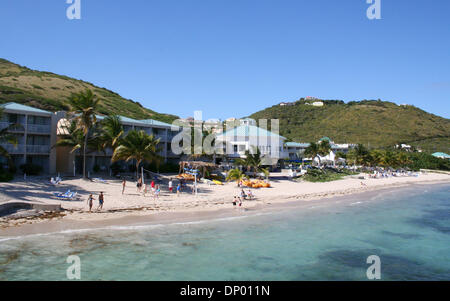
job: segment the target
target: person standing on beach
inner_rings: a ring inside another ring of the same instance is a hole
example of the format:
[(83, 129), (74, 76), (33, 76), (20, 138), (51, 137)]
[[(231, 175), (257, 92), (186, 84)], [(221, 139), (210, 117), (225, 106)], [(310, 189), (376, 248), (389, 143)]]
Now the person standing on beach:
[(93, 203), (94, 199), (92, 194), (90, 194), (88, 198), (89, 213), (90, 212), (92, 212)]
[(233, 206), (236, 210), (237, 202), (238, 204), (237, 196), (235, 196), (232, 205), (233, 203)]
[(179, 183), (177, 187), (177, 196), (179, 197), (181, 193), (181, 183)]
[(144, 188), (143, 196), (146, 197), (146, 195), (148, 191), (148, 185), (146, 184), (145, 183)]
[(124, 178), (122, 182), (122, 194), (123, 196), (125, 191), (126, 185), (126, 179)]
[(104, 197), (103, 192), (101, 192), (98, 199), (99, 201), (99, 206), (97, 210), (102, 210), (103, 208), (104, 201)]
[(136, 187), (137, 185), (137, 192), (141, 192), (142, 188), (142, 178), (139, 178)]
[(173, 183), (172, 179), (170, 179), (168, 184), (169, 188), (169, 192), (172, 193), (173, 193)]
[(154, 198), (155, 202), (159, 197), (160, 193), (161, 189), (160, 191), (160, 186), (158, 185), (157, 184), (156, 189), (154, 193)]

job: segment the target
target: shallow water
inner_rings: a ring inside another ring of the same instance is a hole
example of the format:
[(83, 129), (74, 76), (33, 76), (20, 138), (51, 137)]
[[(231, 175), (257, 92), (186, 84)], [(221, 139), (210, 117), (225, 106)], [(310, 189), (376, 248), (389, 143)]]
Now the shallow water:
[(242, 213), (237, 217), (187, 223), (111, 227), (106, 229), (76, 231), (52, 234), (0, 239), (0, 280), (66, 280), (67, 258), (70, 254), (81, 258), (81, 280), (367, 280), (366, 271), (369, 266), (366, 262), (368, 255), (378, 255), (381, 260), (382, 280), (450, 280), (450, 185), (419, 186), (312, 203), (304, 206), (279, 210)]

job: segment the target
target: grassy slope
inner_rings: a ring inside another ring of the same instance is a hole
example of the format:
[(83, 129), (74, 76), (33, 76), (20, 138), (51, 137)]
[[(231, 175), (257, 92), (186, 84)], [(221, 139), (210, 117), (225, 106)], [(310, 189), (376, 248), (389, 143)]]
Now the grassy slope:
[(442, 151), (448, 153), (450, 149), (450, 120), (426, 112), (413, 106), (399, 106), (393, 103), (378, 101), (365, 101), (347, 104), (341, 103), (326, 103), (324, 107), (316, 107), (305, 105), (303, 101), (299, 101), (293, 106), (274, 106), (249, 116), (255, 119), (280, 119), (280, 131), (282, 135), (295, 141), (305, 142), (316, 141), (326, 135), (338, 143), (362, 143), (371, 147), (391, 147), (400, 142), (410, 143), (423, 149), (428, 152)]
[(100, 109), (101, 113), (106, 114), (113, 113), (137, 119), (154, 119), (169, 123), (178, 118), (177, 116), (166, 114), (161, 114), (145, 108), (137, 102), (123, 98), (118, 94), (104, 88), (98, 87), (90, 83), (51, 73), (32, 70), (18, 65), (0, 58), (0, 103), (15, 102), (51, 111), (68, 110), (68, 97), (73, 93), (79, 92), (89, 88), (101, 99)]

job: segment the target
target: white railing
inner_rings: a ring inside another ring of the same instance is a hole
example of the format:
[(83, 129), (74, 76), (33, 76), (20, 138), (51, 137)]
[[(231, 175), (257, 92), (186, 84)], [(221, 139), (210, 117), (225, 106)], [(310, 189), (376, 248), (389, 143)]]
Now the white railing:
[(4, 148), (9, 154), (20, 154), (25, 153), (25, 145), (19, 145), (15, 146), (11, 144), (1, 144), (0, 146)]
[[(13, 125), (14, 125), (14, 123), (4, 122), (0, 122), (0, 130), (7, 128)], [(25, 129), (23, 125), (19, 124), (16, 125), (18, 125), (15, 129), (11, 129), (11, 132), (23, 132)]]
[(51, 131), (51, 126), (49, 125), (42, 125), (28, 124), (27, 129), (28, 132), (39, 133), (50, 133)]
[(50, 153), (50, 146), (42, 145), (28, 145), (27, 148), (27, 153), (34, 154), (46, 154)]

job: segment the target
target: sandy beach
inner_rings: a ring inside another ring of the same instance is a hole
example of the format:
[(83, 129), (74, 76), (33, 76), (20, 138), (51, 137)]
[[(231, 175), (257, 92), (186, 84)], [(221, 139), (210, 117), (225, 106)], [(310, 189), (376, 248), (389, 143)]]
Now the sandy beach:
[[(216, 185), (199, 184), (197, 196), (192, 193), (192, 184), (188, 183), (179, 197), (174, 193), (170, 193), (165, 182), (161, 184), (161, 194), (158, 200), (149, 193), (144, 197), (142, 193), (138, 193), (134, 182), (127, 182), (125, 193), (122, 196), (122, 183), (117, 180), (107, 180), (107, 184), (76, 179), (64, 181), (56, 187), (50, 186), (47, 181), (34, 179), (27, 181), (18, 181), (0, 184), (0, 203), (10, 201), (31, 202), (53, 204), (60, 204), (64, 211), (58, 214), (50, 213), (37, 218), (17, 218), (13, 219), (6, 217), (0, 218), (0, 236), (13, 235), (20, 233), (34, 233), (38, 231), (31, 225), (40, 224), (48, 224), (57, 221), (58, 229), (78, 228), (94, 223), (98, 226), (104, 225), (121, 224), (125, 219), (127, 223), (140, 220), (144, 217), (150, 217), (153, 221), (193, 219), (199, 219), (228, 213), (233, 211), (233, 197), (239, 195), (241, 190), (234, 182), (226, 183), (222, 186)], [(359, 179), (363, 174), (359, 176), (350, 176), (342, 180), (325, 183), (295, 182), (286, 178), (281, 174), (272, 174), (270, 182), (273, 188), (265, 189), (251, 189), (257, 199), (250, 201), (244, 201), (243, 207), (247, 210), (287, 203), (302, 202), (310, 202), (330, 198), (412, 185), (446, 183), (450, 183), (450, 175), (437, 173), (422, 173), (417, 177), (395, 177), (379, 179)], [(61, 201), (54, 197), (55, 192), (64, 193), (69, 189), (78, 193), (78, 199), (71, 201)], [(97, 211), (99, 192), (104, 192), (105, 198), (105, 204), (102, 211)], [(90, 193), (94, 194), (94, 211), (90, 214), (87, 204), (87, 199)]]

